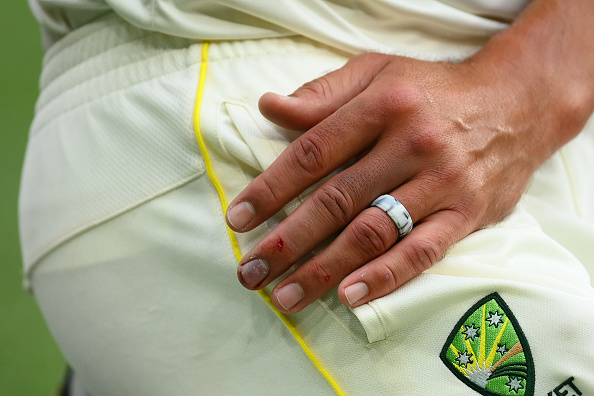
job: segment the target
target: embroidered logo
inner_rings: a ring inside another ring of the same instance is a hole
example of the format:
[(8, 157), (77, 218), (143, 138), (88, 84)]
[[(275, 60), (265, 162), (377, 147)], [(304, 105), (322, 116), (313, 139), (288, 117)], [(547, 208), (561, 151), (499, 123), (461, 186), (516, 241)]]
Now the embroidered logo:
[(497, 293), (492, 293), (479, 301), (470, 308), (458, 322), (449, 336), (440, 355), (442, 361), (454, 375), (468, 386), (483, 395), (492, 396), (511, 395), (530, 396), (534, 395), (534, 365), (527, 341), (516, 319), (507, 305)]

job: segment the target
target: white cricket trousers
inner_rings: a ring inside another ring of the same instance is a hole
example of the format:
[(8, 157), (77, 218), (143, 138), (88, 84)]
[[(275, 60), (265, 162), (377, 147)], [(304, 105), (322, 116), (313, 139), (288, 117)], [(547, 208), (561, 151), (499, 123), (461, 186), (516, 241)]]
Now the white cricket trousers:
[(203, 44), (136, 28), (110, 15), (81, 28), (52, 47), (45, 58), (38, 104), (25, 160), (20, 201), (21, 232), (26, 277), (50, 329), (70, 365), (93, 396), (142, 395), (492, 395), (594, 394), (594, 295), (587, 268), (594, 268), (594, 135), (591, 126), (538, 170), (517, 209), (503, 222), (476, 232), (454, 246), (436, 266), (387, 296), (353, 310), (341, 305), (334, 290), (299, 314), (283, 317), (271, 309), (265, 295), (243, 289), (236, 277), (237, 259), (306, 197), (305, 193), (252, 233), (232, 236), (224, 223), (224, 207), (300, 133), (279, 128), (265, 120), (257, 111), (257, 100), (266, 91), (289, 93), (304, 83), (346, 63), (346, 56), (301, 37)]

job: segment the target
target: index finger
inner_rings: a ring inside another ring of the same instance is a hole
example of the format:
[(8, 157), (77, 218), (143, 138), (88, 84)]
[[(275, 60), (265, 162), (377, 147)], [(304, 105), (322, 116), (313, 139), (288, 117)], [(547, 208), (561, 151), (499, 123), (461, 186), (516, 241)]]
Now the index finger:
[(329, 117), (291, 143), (272, 165), (255, 179), (245, 190), (241, 192), (231, 204), (227, 214), (227, 224), (236, 231), (249, 231), (276, 213), (291, 200), (311, 185), (329, 174), (370, 145), (376, 138), (379, 127), (373, 117), (368, 102), (356, 97), (347, 105), (342, 107)]
[(376, 75), (386, 65), (386, 55), (368, 53), (354, 57), (342, 68), (304, 85), (287, 98), (280, 100), (274, 99), (275, 95), (266, 95), (262, 97), (260, 105), (262, 113), (270, 120), (284, 127), (295, 128), (314, 125), (311, 129), (294, 141), (289, 146), (274, 163), (251, 183), (230, 205), (226, 215), (228, 224), (234, 231), (249, 231), (270, 217), (305, 189), (333, 171), (364, 149), (374, 138), (374, 134), (369, 132), (378, 129), (374, 125), (372, 101), (367, 102), (359, 99), (359, 95), (370, 85)]

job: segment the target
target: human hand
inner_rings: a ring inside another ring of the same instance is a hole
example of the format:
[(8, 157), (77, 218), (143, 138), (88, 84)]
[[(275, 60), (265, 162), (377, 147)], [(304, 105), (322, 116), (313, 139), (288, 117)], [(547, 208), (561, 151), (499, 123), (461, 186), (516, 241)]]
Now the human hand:
[[(427, 62), (395, 56), (369, 53), (355, 57), (340, 69), (305, 85), (288, 97), (268, 93), (261, 98), (259, 106), (263, 115), (279, 126), (307, 131), (290, 145), (268, 169), (259, 176), (231, 203), (227, 216), (228, 225), (237, 232), (249, 231), (270, 217), (305, 189), (355, 157), (356, 163), (326, 181), (288, 217), (243, 257), (238, 270), (239, 279), (248, 289), (260, 289), (281, 275), (327, 237), (343, 229), (329, 246), (279, 283), (272, 292), (272, 301), (279, 310), (290, 313), (299, 311), (340, 283), (337, 294), (344, 304), (356, 306), (387, 294), (437, 262), (454, 243), (474, 231), (503, 218), (516, 204), (536, 168), (564, 142), (554, 131), (562, 126), (579, 127), (559, 115), (563, 108), (554, 111), (546, 88), (529, 82), (529, 71), (510, 72), (494, 59), (479, 55), (459, 64)], [(392, 220), (380, 208), (368, 208), (375, 198), (386, 193), (396, 197), (408, 210), (415, 225), (411, 233), (396, 244), (398, 233)]]

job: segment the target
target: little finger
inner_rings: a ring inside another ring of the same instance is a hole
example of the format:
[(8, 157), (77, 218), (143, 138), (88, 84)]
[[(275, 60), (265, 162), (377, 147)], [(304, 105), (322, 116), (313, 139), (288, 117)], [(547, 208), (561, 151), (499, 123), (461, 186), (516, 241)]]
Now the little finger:
[(453, 210), (443, 210), (432, 214), (422, 220), (407, 236), (385, 253), (352, 273), (343, 280), (338, 289), (338, 296), (344, 304), (350, 306), (357, 306), (390, 293), (406, 282), (432, 266), (441, 258), (452, 245), (473, 231), (473, 227), (461, 213)]

